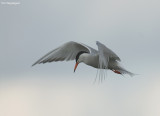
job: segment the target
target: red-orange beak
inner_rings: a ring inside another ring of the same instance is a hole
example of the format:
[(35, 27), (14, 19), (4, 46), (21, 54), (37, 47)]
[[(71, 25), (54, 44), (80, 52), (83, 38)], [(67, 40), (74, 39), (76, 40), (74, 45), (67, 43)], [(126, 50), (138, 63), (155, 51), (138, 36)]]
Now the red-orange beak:
[(77, 61), (75, 65), (74, 71), (74, 73), (79, 63)]

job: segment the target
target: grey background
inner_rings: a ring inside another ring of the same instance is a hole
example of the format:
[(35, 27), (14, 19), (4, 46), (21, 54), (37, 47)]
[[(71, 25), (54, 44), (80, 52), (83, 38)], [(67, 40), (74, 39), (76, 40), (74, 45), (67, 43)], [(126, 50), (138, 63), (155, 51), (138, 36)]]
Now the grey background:
[[(114, 116), (159, 116), (160, 98), (160, 86), (159, 60), (160, 56), (159, 52), (160, 48), (159, 43), (160, 45), (160, 22), (160, 2), (157, 0), (105, 0), (61, 0), (57, 1), (53, 0), (37, 1), (25, 0), (27, 1), (19, 1), (20, 5), (0, 5), (0, 70), (0, 116), (43, 116), (47, 115), (68, 116), (95, 116), (99, 115), (103, 116), (107, 115)], [(141, 74), (132, 78), (128, 77), (123, 77), (108, 70), (106, 80), (101, 84), (97, 84), (93, 85), (97, 70), (91, 67), (81, 64), (80, 64), (75, 74), (73, 71), (75, 61), (67, 62), (61, 62), (37, 65), (33, 67), (30, 66), (42, 56), (51, 50), (68, 41), (74, 41), (84, 43), (97, 49), (97, 47), (95, 43), (97, 40), (103, 43), (117, 54), (121, 58), (123, 66), (130, 71), (137, 74)]]

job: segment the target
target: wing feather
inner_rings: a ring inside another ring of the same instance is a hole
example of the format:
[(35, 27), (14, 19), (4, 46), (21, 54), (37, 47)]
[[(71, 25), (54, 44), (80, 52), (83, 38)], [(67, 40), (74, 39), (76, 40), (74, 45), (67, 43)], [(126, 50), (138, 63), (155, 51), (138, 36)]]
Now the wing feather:
[(108, 64), (110, 59), (115, 60), (121, 61), (120, 60), (120, 58), (111, 50), (101, 43), (97, 41), (96, 43), (98, 47), (99, 59), (99, 65), (100, 67), (98, 68), (108, 68)]
[(33, 66), (37, 64), (51, 62), (62, 61), (66, 60), (64, 61), (74, 60), (76, 57), (77, 53), (81, 51), (85, 51), (89, 53), (92, 53), (90, 52), (95, 50), (94, 49), (90, 47), (86, 46), (82, 44), (80, 44), (76, 42), (71, 41), (69, 42), (68, 42), (57, 48), (48, 53), (41, 58), (32, 65)]

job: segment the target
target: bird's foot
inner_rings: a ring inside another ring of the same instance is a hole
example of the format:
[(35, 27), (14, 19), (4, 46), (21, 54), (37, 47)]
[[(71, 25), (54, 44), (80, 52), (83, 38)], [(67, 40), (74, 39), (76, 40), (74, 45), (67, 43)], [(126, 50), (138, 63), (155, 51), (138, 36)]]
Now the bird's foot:
[(118, 74), (123, 74), (117, 70), (112, 69), (112, 71)]

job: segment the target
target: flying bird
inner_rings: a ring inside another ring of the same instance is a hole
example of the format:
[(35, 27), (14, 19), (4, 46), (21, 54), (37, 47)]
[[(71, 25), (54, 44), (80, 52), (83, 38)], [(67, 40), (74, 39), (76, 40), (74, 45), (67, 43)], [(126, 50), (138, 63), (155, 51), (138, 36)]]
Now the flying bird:
[(33, 64), (32, 66), (43, 63), (61, 61), (67, 61), (74, 60), (76, 61), (74, 69), (74, 73), (75, 72), (77, 67), (79, 63), (85, 63), (85, 64), (98, 69), (108, 69), (112, 71), (117, 74), (127, 74), (131, 76), (135, 75), (134, 74), (128, 71), (121, 66), (119, 62), (121, 61), (119, 57), (110, 49), (108, 48), (103, 44), (97, 41), (96, 44), (98, 46), (98, 50), (95, 49), (88, 46), (84, 44), (71, 41), (70, 41), (51, 51), (45, 55)]

